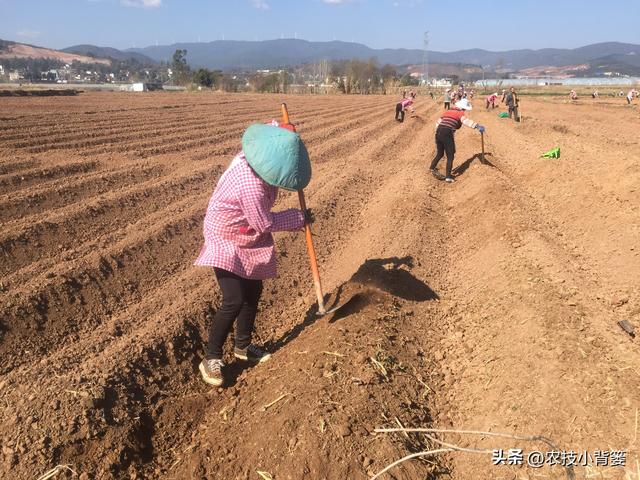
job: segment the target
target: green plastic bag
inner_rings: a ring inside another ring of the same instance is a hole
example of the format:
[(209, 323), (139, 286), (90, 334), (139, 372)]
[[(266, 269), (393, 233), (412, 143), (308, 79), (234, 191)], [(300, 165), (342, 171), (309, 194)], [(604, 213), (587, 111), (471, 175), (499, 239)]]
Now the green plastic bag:
[(560, 157), (560, 149), (561, 148), (557, 147), (555, 148), (542, 154), (540, 158), (554, 158), (559, 159)]
[(501, 118), (508, 118), (509, 116), (510, 115), (506, 112), (502, 112), (497, 115)]
[(259, 124), (254, 124), (247, 129), (242, 138), (242, 146), (247, 162), (260, 178), (271, 185), (289, 190), (300, 190), (307, 186), (311, 177), (311, 166), (307, 150), (299, 135), (286, 129), (271, 125)]

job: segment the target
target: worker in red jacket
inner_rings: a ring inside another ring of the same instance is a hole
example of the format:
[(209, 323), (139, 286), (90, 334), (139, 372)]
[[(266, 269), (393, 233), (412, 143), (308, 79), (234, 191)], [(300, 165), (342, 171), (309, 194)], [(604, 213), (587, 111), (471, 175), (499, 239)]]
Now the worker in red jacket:
[[(452, 169), (455, 152), (455, 146), (454, 133), (463, 125), (479, 130), (480, 133), (484, 133), (485, 127), (477, 123), (466, 117), (466, 113), (472, 109), (470, 102), (466, 99), (462, 99), (456, 103), (454, 108), (447, 110), (437, 122), (437, 127), (435, 137), (437, 154), (431, 163), (430, 169), (433, 175), (440, 180), (444, 180), (448, 183), (452, 183), (455, 181), (452, 175)], [(443, 176), (437, 169), (437, 165), (446, 152), (447, 157), (446, 168), (446, 176)]]

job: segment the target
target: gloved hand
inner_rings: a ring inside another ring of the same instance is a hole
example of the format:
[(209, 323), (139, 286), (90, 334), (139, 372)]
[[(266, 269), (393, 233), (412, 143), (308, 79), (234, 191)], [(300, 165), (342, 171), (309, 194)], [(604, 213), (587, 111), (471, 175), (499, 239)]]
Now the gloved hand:
[(305, 219), (305, 223), (307, 224), (311, 224), (315, 222), (315, 216), (311, 209), (309, 208), (308, 207), (304, 213)]
[(478, 124), (477, 126), (476, 124), (476, 129), (478, 129), (481, 134), (485, 132), (485, 130), (486, 130), (484, 126)]

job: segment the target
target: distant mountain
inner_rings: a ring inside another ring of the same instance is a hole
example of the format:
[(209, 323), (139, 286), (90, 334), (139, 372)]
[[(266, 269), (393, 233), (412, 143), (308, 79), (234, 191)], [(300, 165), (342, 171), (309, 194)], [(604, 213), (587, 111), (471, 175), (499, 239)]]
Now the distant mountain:
[(591, 61), (592, 64), (596, 64), (599, 62), (605, 62), (609, 61), (628, 64), (633, 66), (640, 67), (640, 52), (639, 54), (617, 55), (611, 55), (607, 56), (597, 59)]
[[(125, 51), (141, 53), (157, 61), (170, 61), (176, 49), (187, 49), (187, 61), (191, 66), (227, 70), (269, 68), (298, 65), (324, 59), (331, 60), (365, 59), (376, 57), (381, 64), (388, 63), (394, 65), (422, 64), (423, 50), (415, 49), (373, 49), (362, 44), (342, 41), (322, 42), (313, 42), (295, 39), (260, 41), (216, 41), (205, 43), (180, 43), (169, 45), (130, 49)], [(593, 59), (606, 57), (610, 55), (627, 56), (640, 56), (640, 45), (609, 42), (572, 49), (515, 50), (500, 52), (495, 52), (479, 49), (474, 49), (451, 52), (429, 51), (429, 62), (442, 63), (474, 64), (484, 66), (487, 70), (499, 67), (513, 71), (541, 65), (558, 66), (590, 63)]]
[[(90, 45), (77, 45), (60, 51), (9, 41), (0, 40), (0, 58), (55, 58), (69, 63), (75, 60), (85, 63), (110, 63), (109, 59), (120, 60), (134, 59), (144, 64), (161, 61), (170, 62), (176, 49), (187, 49), (187, 62), (192, 66), (226, 70), (250, 70), (293, 66), (324, 60), (341, 60), (377, 58), (379, 63), (399, 66), (422, 65), (424, 51), (416, 49), (374, 49), (358, 43), (337, 41), (325, 42), (313, 42), (295, 39), (281, 39), (262, 41), (217, 41), (205, 43), (187, 43), (120, 50), (113, 48)], [(470, 65), (482, 66), (487, 73), (495, 70), (516, 72), (536, 68), (541, 71), (554, 71), (552, 67), (585, 66), (571, 74), (578, 75), (600, 75), (606, 72), (615, 72), (628, 75), (640, 75), (640, 45), (612, 42), (590, 45), (574, 49), (513, 50), (501, 52), (473, 49), (450, 52), (429, 51), (428, 56), (429, 64), (454, 65), (467, 70)]]
[(0, 59), (5, 58), (17, 58), (42, 59), (46, 58), (58, 60), (67, 63), (72, 63), (74, 60), (82, 63), (97, 63), (110, 64), (111, 60), (104, 58), (95, 58), (80, 54), (71, 53), (57, 50), (10, 41), (4, 40), (0, 40)]
[(574, 49), (548, 49), (532, 50), (528, 49), (499, 52), (492, 52), (478, 49), (474, 50), (466, 50), (445, 54), (455, 58), (457, 62), (470, 63), (493, 67), (501, 66), (513, 71), (543, 65), (560, 66), (589, 63), (594, 59), (611, 55), (640, 55), (640, 45), (610, 42), (590, 45)]
[(191, 66), (225, 70), (234, 69), (247, 69), (272, 68), (282, 66), (292, 66), (324, 59), (335, 60), (345, 60), (355, 58), (369, 58), (375, 55), (381, 63), (416, 63), (421, 57), (421, 52), (417, 50), (374, 50), (364, 45), (339, 41), (325, 42), (309, 42), (304, 40), (285, 39), (258, 42), (248, 41), (217, 41), (206, 43), (179, 43), (171, 45), (131, 49), (126, 51), (142, 53), (157, 61), (170, 61), (176, 49), (187, 49), (187, 60)]
[(640, 55), (610, 55), (592, 60), (589, 64), (589, 68), (583, 72), (582, 71), (580, 76), (599, 76), (603, 75), (607, 72), (620, 72), (627, 75), (636, 76), (640, 76)]
[(148, 56), (132, 51), (123, 51), (109, 47), (101, 47), (87, 44), (83, 44), (62, 49), (61, 51), (97, 58), (109, 58), (120, 61), (133, 60), (143, 64), (155, 64), (156, 62)]

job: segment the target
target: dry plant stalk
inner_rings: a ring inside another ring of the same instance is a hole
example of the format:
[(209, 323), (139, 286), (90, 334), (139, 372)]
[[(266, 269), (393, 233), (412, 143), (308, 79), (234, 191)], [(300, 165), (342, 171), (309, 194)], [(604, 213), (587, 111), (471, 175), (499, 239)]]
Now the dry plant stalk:
[[(426, 451), (415, 453), (404, 457), (392, 463), (376, 474), (369, 480), (374, 480), (395, 466), (405, 461), (415, 458), (434, 455), (440, 453), (460, 451), (461, 452), (481, 454), (491, 454), (493, 450), (465, 448), (458, 445), (442, 441), (429, 434), (432, 433), (450, 433), (480, 435), (494, 437), (507, 438), (524, 441), (539, 441), (546, 444), (555, 450), (559, 450), (550, 439), (546, 437), (538, 435), (534, 436), (522, 436), (504, 433), (483, 431), (451, 429), (423, 428), (378, 428), (373, 431), (379, 433), (402, 432), (405, 434), (408, 432), (415, 432), (422, 433), (432, 441), (439, 444), (445, 448)], [(571, 466), (567, 466), (565, 469), (566, 476), (571, 480), (575, 480), (575, 474)]]
[(286, 394), (283, 394), (273, 401), (268, 404), (263, 406), (261, 410), (264, 411), (276, 404), (283, 399), (289, 395), (291, 395), (288, 393), (284, 393)]
[(71, 465), (65, 465), (58, 465), (52, 469), (46, 472), (36, 480), (48, 480), (56, 476), (63, 471), (66, 470), (77, 476), (78, 475), (71, 467)]
[(320, 432), (323, 433), (326, 431), (326, 423), (324, 419), (322, 418), (321, 418), (319, 423), (320, 427)]
[(321, 352), (327, 355), (330, 355), (338, 357), (344, 357), (344, 355), (337, 352), (322, 351), (324, 352)]
[(371, 357), (370, 358), (371, 362), (378, 368), (385, 378), (388, 378), (387, 370), (386, 369), (381, 362), (377, 361), (375, 358)]
[(85, 392), (68, 389), (63, 390), (67, 393), (73, 394), (75, 396), (89, 397), (89, 393)]
[[(397, 423), (399, 427), (403, 429), (405, 428), (403, 424), (401, 422), (397, 416), (395, 417), (394, 418), (395, 422)], [(403, 431), (403, 433), (408, 440), (410, 438), (408, 433), (405, 431)]]
[(437, 450), (424, 451), (409, 455), (398, 460), (389, 465), (372, 477), (370, 480), (375, 480), (392, 468), (397, 465), (407, 460), (420, 457), (434, 455), (440, 453), (450, 452), (454, 450), (450, 449), (435, 449)]
[(551, 440), (543, 436), (521, 436), (497, 432), (493, 432), (472, 430), (445, 429), (427, 428), (407, 428), (403, 429), (395, 428), (382, 428), (380, 429), (374, 429), (374, 432), (379, 433), (385, 433), (402, 431), (403, 430), (409, 432), (444, 433), (472, 434), (514, 439), (516, 440), (529, 441), (541, 441), (554, 448), (556, 447)]

